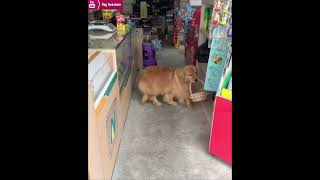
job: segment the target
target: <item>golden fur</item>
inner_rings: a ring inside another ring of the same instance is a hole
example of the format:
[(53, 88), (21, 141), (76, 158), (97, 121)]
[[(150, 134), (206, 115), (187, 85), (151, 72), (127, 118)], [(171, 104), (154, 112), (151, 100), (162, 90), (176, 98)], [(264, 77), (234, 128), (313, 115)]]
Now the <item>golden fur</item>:
[(166, 67), (152, 66), (145, 68), (142, 72), (138, 83), (138, 87), (142, 95), (142, 101), (143, 103), (149, 100), (154, 104), (158, 106), (163, 105), (157, 100), (157, 96), (162, 95), (164, 102), (173, 105), (178, 105), (174, 100), (175, 96), (181, 104), (186, 104), (190, 109), (191, 107), (190, 95), (189, 88), (189, 83), (197, 81), (196, 72), (196, 68), (192, 65), (188, 65), (188, 66), (176, 68), (170, 67)]

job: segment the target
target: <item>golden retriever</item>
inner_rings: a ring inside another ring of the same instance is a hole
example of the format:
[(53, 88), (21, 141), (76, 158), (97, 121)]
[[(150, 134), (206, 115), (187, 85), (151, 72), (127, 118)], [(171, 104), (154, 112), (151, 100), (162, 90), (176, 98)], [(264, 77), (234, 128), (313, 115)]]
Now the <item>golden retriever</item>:
[(178, 104), (174, 101), (174, 97), (176, 97), (179, 103), (185, 105), (191, 109), (191, 105), (189, 88), (189, 84), (197, 81), (196, 70), (195, 66), (191, 65), (186, 65), (188, 66), (175, 68), (171, 67), (167, 67), (151, 66), (144, 69), (141, 74), (139, 79), (138, 86), (139, 89), (142, 94), (142, 101), (143, 103), (149, 100), (155, 105), (159, 106), (163, 105), (157, 100), (157, 96), (162, 95), (163, 97), (163, 101), (169, 104), (174, 105)]

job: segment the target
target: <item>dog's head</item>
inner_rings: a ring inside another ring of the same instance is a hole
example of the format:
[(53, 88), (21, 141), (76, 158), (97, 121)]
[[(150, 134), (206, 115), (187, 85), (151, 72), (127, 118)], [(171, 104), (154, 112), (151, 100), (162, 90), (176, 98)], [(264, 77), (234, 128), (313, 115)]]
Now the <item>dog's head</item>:
[(189, 65), (185, 66), (182, 70), (180, 74), (180, 77), (184, 82), (189, 83), (191, 82), (192, 83), (196, 82), (198, 78), (197, 77), (196, 67), (192, 65)]

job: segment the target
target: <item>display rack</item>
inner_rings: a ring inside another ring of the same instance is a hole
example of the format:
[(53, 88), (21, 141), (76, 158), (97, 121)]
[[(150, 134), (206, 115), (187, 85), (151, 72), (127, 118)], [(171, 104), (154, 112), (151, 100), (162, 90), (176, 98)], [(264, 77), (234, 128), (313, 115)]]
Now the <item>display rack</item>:
[(202, 0), (201, 5), (201, 10), (200, 25), (198, 45), (199, 45), (203, 44), (206, 40), (207, 39), (209, 38), (209, 33), (205, 28), (205, 16), (206, 8), (213, 8), (213, 1), (215, 0)]
[(186, 63), (187, 65), (191, 64), (196, 65), (197, 54), (198, 46), (199, 29), (200, 23), (200, 19), (201, 9), (199, 8), (195, 8), (194, 12), (190, 21), (189, 26), (187, 32), (187, 48), (185, 48), (185, 57)]
[[(222, 95), (223, 87), (225, 84), (228, 77), (232, 71), (232, 55), (226, 64), (225, 69), (224, 67), (224, 72), (220, 81), (214, 104), (211, 133), (210, 137), (209, 148), (209, 152), (229, 164), (232, 164), (232, 98), (226, 97)], [(228, 90), (232, 93), (232, 88)], [(227, 83), (231, 84), (230, 79)]]

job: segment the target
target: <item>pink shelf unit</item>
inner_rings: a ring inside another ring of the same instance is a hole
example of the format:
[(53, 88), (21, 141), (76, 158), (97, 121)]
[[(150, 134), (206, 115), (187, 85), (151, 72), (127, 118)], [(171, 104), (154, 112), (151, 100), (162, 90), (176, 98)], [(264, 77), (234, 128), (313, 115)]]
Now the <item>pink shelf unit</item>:
[(212, 122), (212, 126), (209, 145), (209, 152), (219, 158), (226, 162), (228, 164), (232, 165), (232, 101), (222, 98), (224, 97), (217, 96), (216, 97), (213, 114)]

